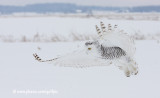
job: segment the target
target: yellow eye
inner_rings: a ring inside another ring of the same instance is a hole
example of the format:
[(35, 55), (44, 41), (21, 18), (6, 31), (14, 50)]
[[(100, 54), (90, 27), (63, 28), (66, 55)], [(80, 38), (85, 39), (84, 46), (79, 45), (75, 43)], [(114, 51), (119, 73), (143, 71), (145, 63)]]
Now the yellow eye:
[(91, 48), (88, 48), (88, 50), (91, 50)]

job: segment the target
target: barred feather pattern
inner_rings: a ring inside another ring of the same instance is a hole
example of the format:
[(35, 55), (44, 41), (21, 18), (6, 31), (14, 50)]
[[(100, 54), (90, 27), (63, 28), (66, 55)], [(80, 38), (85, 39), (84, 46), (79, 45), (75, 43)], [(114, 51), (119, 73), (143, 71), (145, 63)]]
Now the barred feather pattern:
[(103, 47), (102, 44), (100, 48), (101, 50), (101, 56), (107, 59), (112, 59), (119, 58), (126, 55), (126, 52), (122, 49), (119, 47)]
[(106, 32), (106, 28), (103, 22), (100, 22), (101, 28), (103, 32)]
[(100, 33), (101, 35), (101, 32), (97, 25), (96, 24), (96, 29), (99, 35)]
[(33, 55), (37, 61), (42, 62), (54, 61), (55, 60), (59, 58), (56, 58), (48, 60), (42, 60), (36, 53), (34, 54)]

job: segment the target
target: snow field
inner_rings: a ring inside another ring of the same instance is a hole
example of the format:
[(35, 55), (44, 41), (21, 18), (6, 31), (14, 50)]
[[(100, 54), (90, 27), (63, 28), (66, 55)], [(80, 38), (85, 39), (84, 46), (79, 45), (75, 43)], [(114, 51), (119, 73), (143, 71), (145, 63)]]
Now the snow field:
[[(49, 59), (57, 56), (74, 50), (78, 47), (84, 44), (84, 42), (54, 43), (0, 43), (0, 58), (1, 62), (0, 67), (0, 75), (1, 79), (0, 86), (0, 93), (1, 91), (0, 97), (4, 97), (9, 98), (9, 97), (16, 98), (22, 98), (20, 97), (29, 98), (27, 97), (33, 98), (37, 97), (41, 98), (44, 97), (51, 98), (49, 97), (62, 98), (107, 98), (105, 97), (118, 98), (149, 98), (153, 97), (155, 98), (159, 98), (160, 96), (159, 92), (160, 88), (160, 80), (159, 76), (160, 72), (160, 59), (159, 61), (160, 55), (160, 44), (155, 41), (149, 41), (136, 41), (136, 45), (137, 51), (135, 56), (136, 60), (139, 65), (139, 74), (135, 76), (125, 77), (124, 73), (115, 66), (110, 66), (83, 68), (77, 68), (63, 67), (55, 66), (51, 64), (37, 62), (33, 57), (32, 54), (36, 52), (44, 59)], [(23, 90), (27, 90), (25, 89), (35, 90), (54, 89), (58, 91), (58, 94), (53, 95), (33, 94), (26, 95), (22, 94), (12, 94), (12, 89)]]

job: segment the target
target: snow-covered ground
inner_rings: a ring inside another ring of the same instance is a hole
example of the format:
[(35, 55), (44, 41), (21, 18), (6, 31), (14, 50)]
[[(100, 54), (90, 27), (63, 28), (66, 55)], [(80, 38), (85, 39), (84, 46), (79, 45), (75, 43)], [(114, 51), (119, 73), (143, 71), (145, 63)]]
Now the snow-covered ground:
[[(85, 68), (79, 68), (61, 67), (55, 66), (51, 64), (37, 62), (33, 57), (32, 54), (36, 52), (44, 59), (49, 59), (54, 57), (60, 54), (66, 53), (75, 49), (80, 45), (83, 45), (83, 42), (44, 43), (0, 43), (0, 93), (0, 98), (41, 98), (74, 98), (160, 98), (160, 65), (160, 44), (155, 41), (149, 41), (136, 41), (136, 45), (137, 51), (135, 56), (137, 61), (139, 65), (139, 74), (135, 76), (127, 77), (115, 66), (105, 66)], [(29, 95), (21, 94), (12, 94), (13, 90), (48, 90), (53, 89), (59, 92), (53, 95), (49, 94), (50, 95), (42, 94), (27, 94)]]
[[(0, 84), (0, 98), (27, 98), (25, 97), (34, 98), (100, 98), (160, 98), (160, 43), (159, 38), (160, 40), (160, 25), (159, 18), (154, 20), (150, 19), (135, 20), (129, 19), (131, 20), (122, 19), (124, 17), (128, 17), (121, 15), (121, 19), (117, 19), (112, 20), (104, 17), (99, 18), (95, 17), (80, 17), (51, 17), (42, 17), (38, 16), (34, 17), (0, 17)], [(115, 66), (101, 66), (85, 68), (78, 68), (64, 67), (54, 66), (53, 64), (43, 63), (37, 62), (34, 58), (32, 54), (37, 53), (44, 59), (50, 59), (62, 54), (68, 53), (84, 45), (84, 41), (84, 40), (88, 38), (82, 38), (90, 35), (96, 36), (95, 25), (100, 23), (98, 22), (103, 21), (106, 25), (110, 23), (114, 25), (114, 24), (118, 24), (120, 29), (122, 29), (131, 35), (138, 34), (137, 37), (143, 37), (143, 35), (149, 35), (147, 36), (158, 40), (136, 40), (136, 47), (137, 49), (135, 57), (137, 62), (139, 66), (139, 74), (135, 76), (125, 77), (124, 73)], [(42, 94), (13, 94), (13, 90), (36, 90), (38, 91), (49, 90), (52, 89), (59, 92), (53, 95), (49, 94), (50, 95)], [(83, 39), (83, 41), (78, 41), (76, 43), (74, 39), (78, 36), (73, 38), (73, 34), (78, 35), (79, 39)], [(22, 39), (24, 42), (27, 38), (34, 41), (27, 43), (19, 43)], [(52, 43), (58, 36), (60, 42), (56, 41)], [(10, 42), (14, 41), (18, 43), (2, 43), (5, 42)], [(158, 16), (150, 14), (151, 16), (155, 17), (159, 17), (159, 13)], [(140, 19), (137, 15), (133, 17)], [(40, 43), (41, 42), (48, 42), (49, 43)], [(40, 41), (42, 40), (48, 40), (46, 41)], [(67, 42), (61, 42), (63, 41), (69, 41)], [(35, 42), (40, 42), (38, 43), (33, 43)], [(132, 15), (127, 16), (131, 17)]]

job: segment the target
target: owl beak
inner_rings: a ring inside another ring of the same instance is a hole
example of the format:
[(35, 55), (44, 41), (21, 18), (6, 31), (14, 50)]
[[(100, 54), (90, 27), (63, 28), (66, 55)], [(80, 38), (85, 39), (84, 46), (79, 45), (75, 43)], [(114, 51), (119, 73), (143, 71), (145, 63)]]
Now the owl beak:
[(91, 48), (88, 48), (88, 50), (91, 50)]

